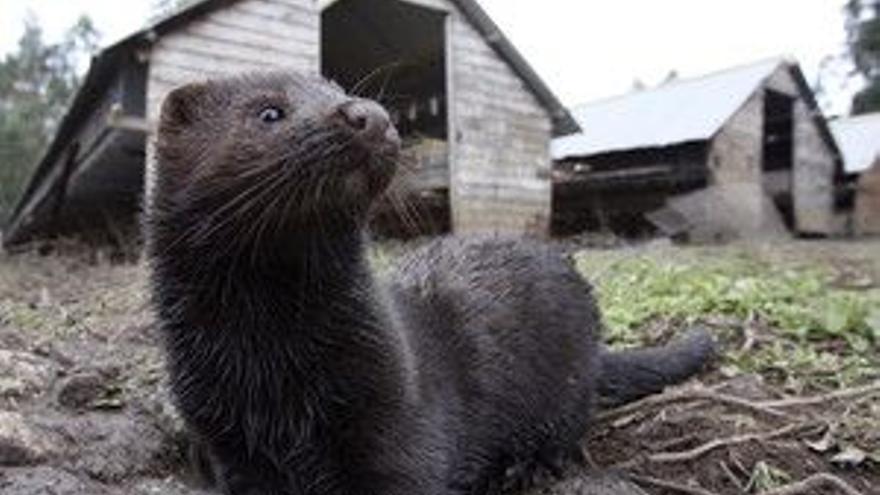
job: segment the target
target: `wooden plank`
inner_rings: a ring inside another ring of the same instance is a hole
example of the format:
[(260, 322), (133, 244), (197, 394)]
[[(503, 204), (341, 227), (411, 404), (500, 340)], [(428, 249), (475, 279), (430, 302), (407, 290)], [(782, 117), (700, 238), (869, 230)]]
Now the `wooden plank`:
[(500, 128), (496, 121), (509, 119), (520, 123), (520, 127), (509, 127), (504, 130), (506, 134), (514, 130), (522, 130), (526, 132), (531, 132), (544, 129), (544, 125), (529, 125), (528, 120), (549, 119), (548, 115), (543, 111), (535, 109), (534, 106), (521, 103), (487, 101), (476, 95), (461, 94), (457, 107), (460, 111), (461, 121), (472, 123), (467, 127), (474, 127), (482, 129)]
[(408, 190), (417, 191), (432, 189), (444, 189), (449, 187), (449, 178), (448, 174), (428, 174), (418, 173), (418, 174), (405, 178), (405, 186)]
[(298, 47), (305, 46), (313, 47), (316, 51), (319, 43), (319, 34), (317, 30), (301, 28), (296, 28), (277, 22), (268, 21), (243, 15), (219, 15), (200, 22), (194, 29), (210, 36), (218, 36), (225, 31), (229, 33), (230, 39), (242, 39), (254, 44)]
[(466, 20), (458, 19), (451, 25), (452, 75), (454, 92), (450, 94), (451, 106), (457, 118), (459, 133), (464, 139), (456, 142), (454, 153), (457, 166), (451, 180), (452, 206), (456, 228), (467, 230), (493, 230), (524, 231), (544, 230), (548, 226), (551, 200), (549, 173), (550, 116), (521, 79), (489, 43)]
[(93, 106), (88, 115), (80, 124), (75, 136), (69, 142), (77, 142), (80, 150), (84, 150), (93, 147), (100, 139), (102, 134), (106, 133), (107, 125), (107, 119), (113, 109), (117, 104), (119, 100), (119, 94), (112, 85), (101, 95), (101, 99)]
[(272, 57), (249, 58), (231, 51), (224, 54), (205, 50), (179, 47), (175, 50), (165, 51), (157, 61), (161, 64), (165, 64), (192, 71), (215, 75), (257, 71), (263, 71), (275, 69), (286, 69), (307, 70), (314, 61), (293, 57), (288, 58)]
[[(498, 57), (498, 53), (481, 37), (473, 38), (468, 35), (463, 36), (460, 33), (458, 38), (454, 41), (454, 49), (458, 52), (469, 58), (480, 60), (487, 60)], [(506, 65), (506, 61), (499, 59), (499, 62)]]
[[(523, 82), (510, 72), (496, 72), (483, 68), (476, 68), (464, 62), (457, 69), (457, 77), (461, 82), (463, 91), (483, 94), (489, 98), (502, 99), (508, 99), (512, 96), (520, 100), (539, 106), (537, 101), (528, 90)], [(499, 88), (503, 92), (492, 91), (493, 88)]]
[(317, 8), (315, 4), (315, 0), (262, 0), (268, 3), (282, 4), (292, 6), (308, 12), (317, 14), (318, 12)]
[(269, 16), (246, 11), (239, 11), (233, 10), (234, 5), (219, 11), (196, 24), (204, 22), (215, 22), (220, 24), (239, 27), (254, 31), (264, 32), (273, 36), (297, 39), (304, 41), (317, 42), (320, 37), (320, 27), (317, 20), (309, 25), (304, 25)]
[(407, 3), (422, 7), (440, 11), (443, 12), (451, 12), (455, 10), (453, 6), (447, 1), (443, 0), (400, 0)]
[(479, 79), (474, 82), (490, 82), (494, 84), (502, 84), (506, 87), (517, 90), (524, 91), (529, 91), (523, 81), (505, 65), (501, 66), (494, 64), (488, 64), (483, 61), (463, 56), (457, 68), (462, 75), (469, 74), (478, 75)]
[(209, 37), (198, 33), (188, 32), (185, 36), (169, 37), (167, 43), (163, 43), (156, 55), (161, 56), (162, 52), (175, 51), (183, 51), (188, 53), (210, 57), (214, 60), (225, 60), (251, 63), (263, 61), (282, 67), (293, 67), (297, 61), (306, 61), (310, 59), (309, 55), (297, 50), (282, 51), (275, 47), (266, 47), (254, 46), (234, 41)]
[[(549, 153), (546, 142), (535, 138), (529, 141), (513, 140), (508, 145), (509, 155), (521, 157), (536, 156), (540, 156), (548, 163), (550, 162)], [(485, 151), (485, 145), (480, 139), (480, 142), (463, 142), (461, 145), (462, 152), (467, 153), (473, 156), (480, 156), (479, 154)], [(483, 156), (490, 157), (498, 156), (495, 151)]]
[[(477, 124), (481, 127), (487, 122), (493, 119), (505, 119), (509, 118), (526, 119), (549, 119), (547, 113), (526, 104), (509, 102), (508, 103), (487, 101), (478, 96), (463, 93), (459, 95), (456, 107), (462, 122), (466, 124), (468, 120), (477, 120)], [(534, 129), (540, 129), (537, 125)]]
[(549, 181), (536, 179), (537, 178), (528, 179), (517, 177), (481, 176), (476, 174), (464, 173), (459, 173), (455, 179), (465, 184), (467, 189), (473, 191), (487, 190), (488, 191), (516, 191), (523, 194), (530, 192), (536, 192), (543, 193), (548, 191), (550, 187)]
[(457, 103), (461, 103), (475, 109), (474, 105), (481, 105), (489, 110), (518, 113), (525, 116), (547, 116), (547, 112), (534, 100), (529, 98), (517, 98), (524, 95), (522, 93), (510, 92), (507, 93), (499, 91), (494, 94), (478, 91), (471, 91), (466, 87), (461, 89), (458, 98)]
[[(250, 59), (226, 57), (209, 52), (200, 52), (187, 49), (165, 50), (160, 57), (155, 57), (154, 66), (163, 70), (167, 67), (173, 69), (171, 73), (182, 72), (209, 77), (215, 77), (239, 72), (250, 71), (269, 68), (266, 61), (261, 64)], [(176, 79), (167, 79), (172, 82)]]
[(241, 2), (230, 5), (227, 9), (231, 12), (250, 14), (264, 19), (281, 21), (286, 24), (297, 25), (318, 30), (320, 27), (320, 22), (317, 10), (309, 11), (310, 9), (303, 8), (295, 5), (270, 3), (264, 0), (252, 0), (245, 2)]
[(192, 56), (181, 52), (167, 53), (160, 63), (156, 63), (151, 71), (150, 82), (157, 81), (162, 82), (176, 86), (180, 84), (196, 80), (203, 80), (217, 77), (221, 77), (228, 73), (223, 70), (235, 70), (236, 67), (221, 69), (220, 66), (204, 63), (192, 64)]

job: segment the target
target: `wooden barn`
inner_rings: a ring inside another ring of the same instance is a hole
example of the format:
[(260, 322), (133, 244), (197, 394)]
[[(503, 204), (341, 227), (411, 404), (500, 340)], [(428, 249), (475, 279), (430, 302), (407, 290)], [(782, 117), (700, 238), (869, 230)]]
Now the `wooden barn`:
[(5, 233), (4, 244), (13, 245), (46, 233), (101, 232), (123, 237), (136, 226), (138, 209), (151, 175), (152, 140), (162, 98), (173, 88), (184, 83), (241, 71), (280, 69), (320, 72), (349, 89), (357, 88), (360, 94), (382, 94), (416, 160), (411, 185), (412, 196), (434, 209), (431, 218), (441, 219), (439, 229), (460, 231), (491, 230), (544, 234), (549, 228), (551, 201), (550, 139), (578, 131), (577, 124), (529, 65), (474, 0), (204, 0), (103, 50), (93, 61), (84, 82), (16, 208)]
[(792, 231), (805, 235), (830, 235), (840, 230), (840, 219), (835, 207), (835, 186), (842, 181), (842, 169), (834, 141), (797, 64), (785, 59), (773, 59), (693, 79), (667, 81), (661, 86), (587, 104), (572, 110), (584, 132), (554, 140), (554, 172), (553, 229), (556, 234), (569, 234), (587, 230), (608, 230), (627, 236), (664, 234), (705, 241)]
[(831, 122), (830, 126), (841, 152), (843, 158), (846, 177), (852, 193), (849, 205), (852, 209), (850, 228), (854, 235), (880, 235), (880, 112), (853, 117), (837, 119)]

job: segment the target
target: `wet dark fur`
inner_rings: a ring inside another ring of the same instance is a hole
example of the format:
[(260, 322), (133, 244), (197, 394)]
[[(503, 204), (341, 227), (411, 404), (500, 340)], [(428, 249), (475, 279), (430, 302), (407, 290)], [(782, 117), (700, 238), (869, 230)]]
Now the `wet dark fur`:
[[(382, 142), (363, 145), (339, 122), (338, 108), (351, 98), (321, 79), (292, 74), (269, 74), (178, 88), (164, 103), (158, 139), (158, 174), (147, 224), (154, 299), (165, 336), (173, 395), (192, 432), (206, 445), (220, 490), (232, 494), (438, 495), (493, 492), (510, 480), (576, 452), (600, 392), (614, 400), (631, 400), (695, 373), (711, 352), (711, 341), (703, 334), (670, 348), (611, 355), (598, 346), (599, 317), (589, 285), (562, 258), (540, 243), (494, 237), (441, 239), (406, 257), (385, 286), (380, 286), (367, 266), (363, 230), (371, 205), (387, 186), (397, 162), (396, 150)], [(254, 117), (265, 105), (283, 106), (288, 118), (269, 127)]]

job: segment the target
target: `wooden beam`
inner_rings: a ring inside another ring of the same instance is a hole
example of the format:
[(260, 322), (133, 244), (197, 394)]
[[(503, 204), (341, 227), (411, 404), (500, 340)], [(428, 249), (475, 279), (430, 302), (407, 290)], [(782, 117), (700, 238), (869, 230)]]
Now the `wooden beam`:
[(113, 105), (107, 117), (107, 124), (109, 128), (116, 129), (143, 132), (148, 133), (150, 128), (146, 119), (142, 117), (133, 116), (129, 115), (125, 115), (121, 105), (117, 103)]

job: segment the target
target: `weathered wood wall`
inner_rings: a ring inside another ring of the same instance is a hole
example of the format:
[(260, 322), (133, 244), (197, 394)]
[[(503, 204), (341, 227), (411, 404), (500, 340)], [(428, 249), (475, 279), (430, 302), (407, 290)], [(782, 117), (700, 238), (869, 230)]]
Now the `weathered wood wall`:
[[(130, 95), (143, 88), (142, 66), (135, 60), (127, 58), (118, 61), (118, 73), (94, 86), (90, 92), (83, 94), (76, 125), (56, 136), (58, 148), (49, 150), (35, 183), (36, 187), (13, 225), (8, 226), (18, 240), (25, 240), (41, 231), (51, 231), (57, 233), (81, 233), (96, 226), (105, 227), (104, 218), (124, 217), (128, 224), (135, 224), (133, 215), (128, 214), (139, 201), (139, 181), (135, 179), (130, 189), (125, 182), (92, 178), (94, 165), (102, 160), (106, 151), (121, 141), (136, 148), (142, 140), (128, 132), (113, 128), (109, 124), (114, 114), (143, 115), (143, 102)], [(115, 179), (131, 177), (141, 172), (137, 158), (117, 155), (110, 170)], [(87, 212), (82, 206), (92, 200)]]
[[(147, 91), (147, 120), (153, 132), (157, 123), (162, 101), (171, 90), (179, 85), (212, 77), (245, 71), (278, 68), (318, 72), (320, 56), (320, 14), (317, 0), (244, 0), (219, 9), (196, 20), (179, 30), (161, 37), (151, 49)], [(147, 197), (149, 198), (153, 177), (153, 140), (149, 139), (147, 153)]]
[(696, 142), (661, 148), (651, 148), (594, 155), (584, 159), (573, 159), (556, 164), (553, 195), (552, 233), (559, 236), (570, 235), (584, 231), (609, 229), (613, 232), (626, 237), (643, 235), (651, 230), (645, 215), (663, 207), (668, 199), (706, 186), (706, 142)]
[(771, 213), (763, 210), (771, 204), (764, 200), (764, 178), (762, 174), (762, 161), (764, 118), (764, 89), (770, 89), (795, 97), (793, 145), (794, 154), (791, 180), (794, 205), (795, 229), (801, 234), (832, 234), (840, 232), (841, 223), (833, 209), (835, 159), (833, 151), (822, 138), (820, 130), (813, 117), (796, 81), (786, 66), (780, 66), (725, 125), (712, 141), (709, 162), (713, 184), (719, 186), (732, 185), (742, 190), (743, 184), (753, 184), (753, 193), (743, 197), (743, 207), (754, 212), (754, 228), (759, 229)]
[[(762, 89), (752, 94), (739, 111), (730, 118), (711, 142), (707, 165), (709, 169), (710, 186), (725, 190), (735, 190), (741, 195), (735, 219), (731, 218), (725, 223), (734, 224), (741, 233), (760, 233), (768, 219), (774, 212), (765, 210), (767, 203), (764, 198), (762, 174), (763, 113), (764, 94)], [(716, 235), (711, 230), (712, 226), (703, 226), (697, 237), (709, 239)], [(707, 209), (703, 217), (714, 218), (710, 210), (721, 207), (707, 202), (701, 206)]]
[(820, 129), (808, 104), (801, 95), (799, 85), (788, 70), (777, 70), (766, 83), (768, 88), (788, 94), (797, 96), (794, 109), (794, 152), (792, 181), (794, 201), (795, 228), (800, 233), (829, 235), (841, 233), (843, 228), (843, 218), (834, 212), (834, 181), (836, 160), (834, 153), (822, 137)]
[(551, 210), (551, 170), (550, 145), (552, 125), (551, 116), (512, 68), (492, 47), (450, 0), (403, 0), (448, 12), (447, 50), (450, 134), (450, 194), (453, 228), (456, 232), (487, 231), (526, 233), (544, 235), (549, 233)]
[(853, 218), (853, 226), (855, 235), (880, 235), (880, 159), (878, 159), (873, 166), (862, 173), (858, 181)]
[(451, 148), (451, 194), (453, 226), (456, 231), (486, 230), (524, 232), (543, 235), (548, 233), (551, 210), (551, 162), (549, 149), (551, 136), (551, 117), (512, 69), (460, 14), (454, 12), (451, 18), (451, 114), (454, 121)]

